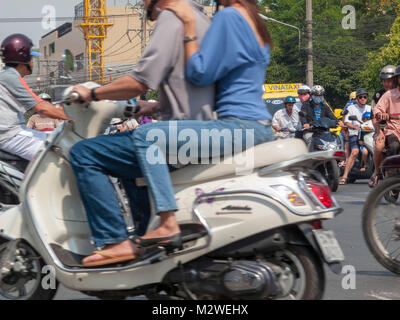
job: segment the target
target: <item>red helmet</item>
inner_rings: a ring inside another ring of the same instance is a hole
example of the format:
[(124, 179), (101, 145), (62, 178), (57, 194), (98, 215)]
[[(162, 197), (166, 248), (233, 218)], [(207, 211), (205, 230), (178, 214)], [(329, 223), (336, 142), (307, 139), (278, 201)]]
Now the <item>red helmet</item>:
[(0, 49), (0, 55), (4, 63), (28, 64), (31, 60), (32, 56), (37, 54), (31, 52), (31, 49), (33, 46), (32, 40), (22, 34), (12, 34), (5, 39), (2, 43)]

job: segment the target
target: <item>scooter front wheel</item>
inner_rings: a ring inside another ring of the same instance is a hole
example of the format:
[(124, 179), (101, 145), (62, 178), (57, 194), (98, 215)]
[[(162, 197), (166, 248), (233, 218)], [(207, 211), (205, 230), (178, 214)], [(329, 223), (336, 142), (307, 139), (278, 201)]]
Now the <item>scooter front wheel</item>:
[[(55, 278), (55, 273), (48, 273), (43, 260), (29, 244), (23, 241), (19, 241), (16, 247), (15, 253), (12, 256), (10, 263), (7, 268), (8, 270), (0, 270), (3, 272), (0, 277), (0, 300), (51, 300), (55, 295), (57, 291), (58, 283)], [(7, 242), (0, 245), (0, 262), (7, 251), (8, 242)]]

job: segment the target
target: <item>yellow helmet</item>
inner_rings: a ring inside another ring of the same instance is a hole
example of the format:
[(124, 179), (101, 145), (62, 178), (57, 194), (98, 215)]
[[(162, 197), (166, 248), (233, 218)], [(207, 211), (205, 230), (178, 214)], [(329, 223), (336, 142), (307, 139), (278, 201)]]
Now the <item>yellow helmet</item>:
[(354, 92), (351, 92), (349, 96), (349, 100), (355, 100), (356, 98), (356, 91), (352, 91)]

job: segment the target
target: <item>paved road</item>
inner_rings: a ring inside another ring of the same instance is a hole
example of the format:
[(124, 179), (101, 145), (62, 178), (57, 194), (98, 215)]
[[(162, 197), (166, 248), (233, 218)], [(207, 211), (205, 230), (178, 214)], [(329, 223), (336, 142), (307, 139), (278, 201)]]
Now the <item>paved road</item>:
[[(327, 278), (326, 289), (324, 299), (329, 300), (336, 300), (340, 299), (351, 300), (387, 300), (391, 299), (400, 300), (400, 281), (400, 277), (386, 270), (378, 264), (369, 252), (364, 241), (361, 228), (361, 210), (369, 191), (366, 180), (352, 184), (341, 186), (335, 196), (345, 211), (335, 219), (324, 224), (324, 227), (329, 228), (334, 230), (345, 254), (346, 258), (345, 265), (349, 265), (354, 267), (356, 272), (355, 283), (356, 289), (342, 289), (342, 284), (345, 274), (336, 275), (326, 267), (326, 274)], [(61, 287), (55, 299), (94, 299), (85, 295)]]

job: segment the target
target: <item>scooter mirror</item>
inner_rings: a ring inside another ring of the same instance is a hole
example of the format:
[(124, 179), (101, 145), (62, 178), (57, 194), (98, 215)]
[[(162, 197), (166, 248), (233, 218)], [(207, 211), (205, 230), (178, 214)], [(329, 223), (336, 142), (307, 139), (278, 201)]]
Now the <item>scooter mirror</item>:
[(358, 120), (357, 116), (353, 115), (354, 116), (349, 116), (349, 118), (348, 119), (352, 121), (358, 121)]
[(343, 116), (347, 115), (349, 111), (346, 109), (345, 111), (344, 109), (341, 113), (342, 117)]

